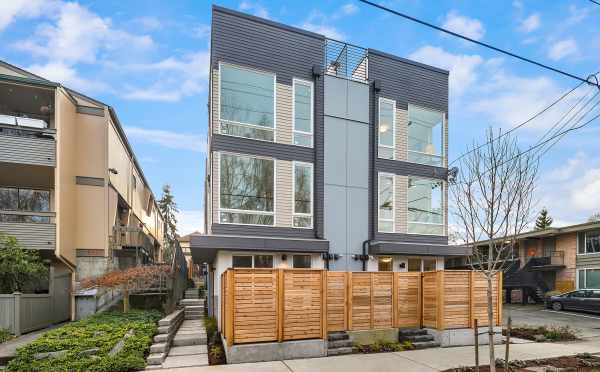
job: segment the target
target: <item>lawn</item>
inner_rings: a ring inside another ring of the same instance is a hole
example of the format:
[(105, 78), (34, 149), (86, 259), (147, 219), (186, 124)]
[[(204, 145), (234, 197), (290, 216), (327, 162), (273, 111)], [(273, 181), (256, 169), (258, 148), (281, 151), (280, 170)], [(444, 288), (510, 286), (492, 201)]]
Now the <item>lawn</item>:
[[(9, 363), (7, 371), (28, 371), (35, 372), (39, 371), (76, 372), (83, 371), (112, 372), (120, 372), (140, 370), (145, 369), (145, 359), (157, 328), (156, 322), (162, 315), (156, 311), (131, 311), (127, 314), (119, 313), (108, 313), (98, 314), (83, 320), (73, 322), (47, 332), (43, 336), (29, 344), (17, 350), (17, 357)], [(120, 340), (124, 340), (122, 349), (113, 355), (108, 355)], [(42, 353), (59, 352), (51, 356)]]

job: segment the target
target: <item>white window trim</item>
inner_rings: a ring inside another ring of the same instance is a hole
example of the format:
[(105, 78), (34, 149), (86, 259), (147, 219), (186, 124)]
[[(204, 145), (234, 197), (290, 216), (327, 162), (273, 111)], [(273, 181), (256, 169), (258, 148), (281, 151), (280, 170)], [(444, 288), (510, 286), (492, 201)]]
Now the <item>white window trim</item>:
[[(408, 104), (407, 117), (407, 153), (412, 153), (421, 154), (429, 156), (437, 157), (441, 159), (441, 166), (444, 167), (446, 166), (446, 156), (445, 152), (446, 146), (446, 129), (447, 123), (446, 112), (429, 108), (423, 106), (412, 104)], [(441, 151), (441, 155), (433, 154), (435, 155), (428, 154), (418, 151), (410, 150), (408, 134), (408, 125), (410, 122), (410, 115), (411, 107), (429, 111), (437, 112), (442, 115), (442, 128)], [(419, 164), (430, 165), (428, 164), (413, 162), (415, 164)], [(406, 161), (411, 162), (408, 157)]]
[(587, 252), (587, 238), (588, 232), (584, 232), (584, 238), (583, 245), (584, 253), (579, 253), (579, 239), (577, 239), (577, 256), (596, 255), (600, 255), (600, 252)]
[[(406, 194), (407, 198), (406, 203), (406, 212), (407, 230), (407, 234), (413, 235), (434, 236), (447, 236), (447, 228), (446, 224), (447, 208), (445, 208), (446, 202), (446, 197), (445, 193), (446, 181), (438, 179), (432, 178), (413, 176), (408, 176), (407, 180), (407, 187)], [(442, 196), (441, 200), (442, 208), (442, 224), (435, 223), (414, 221), (409, 220), (408, 206), (409, 208), (408, 191), (409, 187), (408, 182), (411, 178), (417, 179), (438, 181), (442, 181), (442, 186), (441, 190)], [(436, 226), (442, 226), (443, 234), (432, 234), (414, 233), (408, 232), (408, 224), (414, 224)]]
[[(600, 290), (600, 288), (581, 288), (580, 285), (581, 284), (579, 278), (580, 271), (595, 270), (600, 270), (600, 267), (587, 267), (585, 268), (580, 268), (576, 269), (576, 286), (577, 290)], [(584, 273), (584, 280), (588, 281), (587, 280), (587, 277)]]
[[(390, 173), (379, 172), (377, 182), (378, 180), (378, 187), (377, 204), (378, 218), (377, 231), (380, 233), (395, 233), (396, 229), (395, 223), (396, 217), (396, 178), (394, 174)], [(385, 219), (381, 217), (380, 201), (381, 187), (381, 183), (380, 181), (382, 176), (392, 176), (392, 219)], [(380, 221), (388, 222), (392, 222), (392, 231), (380, 231)]]
[[(294, 137), (295, 133), (311, 136), (311, 143), (309, 147), (314, 148), (314, 82), (295, 78), (293, 78), (292, 83), (292, 127), (293, 131), (292, 136), (292, 144), (294, 144)], [(296, 129), (295, 103), (295, 90), (296, 84), (307, 85), (310, 87), (310, 92), (311, 96), (310, 101), (310, 122), (311, 132), (307, 132)], [(307, 147), (308, 146), (298, 145), (297, 146)]]
[[(277, 165), (277, 159), (267, 157), (248, 154), (244, 154), (229, 152), (214, 152), (218, 155), (217, 162), (219, 179), (218, 186), (219, 184), (218, 190), (217, 223), (227, 225), (255, 226), (266, 227), (273, 227), (277, 226), (277, 216), (276, 212), (277, 208), (277, 191), (276, 187)], [(257, 159), (273, 161), (273, 212), (261, 211), (245, 210), (221, 208), (221, 190), (222, 184), (220, 179), (222, 174), (221, 169), (221, 154), (242, 157), (248, 157)], [(228, 222), (221, 222), (221, 211), (227, 212), (254, 214), (273, 215), (273, 225), (253, 224), (234, 223)]]
[[(382, 97), (379, 97), (378, 104), (377, 132), (378, 136), (378, 158), (380, 158), (379, 153), (379, 147), (383, 147), (387, 148), (392, 149), (392, 160), (396, 160), (397, 156), (396, 155), (396, 102), (397, 101)], [(381, 123), (381, 102), (391, 103), (393, 108), (392, 119), (392, 134), (393, 142), (392, 146), (380, 144), (381, 137), (379, 134), (379, 127)]]
[[(277, 84), (276, 73), (268, 72), (254, 68), (225, 62), (219, 62), (218, 91), (217, 97), (218, 103), (217, 122), (218, 133), (224, 135), (234, 137), (266, 142), (277, 142), (277, 109), (276, 111), (277, 103)], [(274, 97), (273, 104), (273, 128), (256, 125), (255, 124), (245, 123), (221, 119), (221, 68), (223, 65), (244, 70), (247, 70), (273, 77), (273, 90)], [(262, 139), (251, 138), (223, 133), (221, 131), (221, 123), (222, 121), (252, 128), (266, 130), (273, 130), (273, 141), (270, 141)]]
[[(292, 228), (303, 229), (313, 229), (314, 223), (314, 166), (312, 163), (296, 161), (292, 161), (292, 166)], [(310, 188), (311, 186), (311, 214), (303, 213), (299, 213), (295, 211), (295, 171), (297, 165), (310, 167), (311, 177)], [(311, 217), (311, 223), (309, 227), (298, 227), (294, 226), (294, 220), (293, 222), (295, 216), (300, 217)]]

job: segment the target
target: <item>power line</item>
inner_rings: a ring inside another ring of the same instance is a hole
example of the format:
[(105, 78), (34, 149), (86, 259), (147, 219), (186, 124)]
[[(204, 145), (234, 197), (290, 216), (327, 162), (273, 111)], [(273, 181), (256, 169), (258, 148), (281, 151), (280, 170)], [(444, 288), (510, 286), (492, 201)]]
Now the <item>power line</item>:
[(475, 40), (466, 36), (457, 33), (435, 25), (411, 16), (386, 7), (368, 0), (358, 0), (361, 2), (372, 6), (412, 21), (459, 38), (496, 51), (540, 67), (588, 84), (597, 86), (600, 90), (600, 85), (597, 83), (593, 83), (588, 80), (578, 76), (542, 63), (533, 60), (516, 54), (512, 52), (499, 48), (487, 43)]
[(498, 137), (493, 139), (470, 150), (462, 154), (452, 161), (449, 166), (453, 164), (465, 156), (501, 138), (522, 127), (537, 118), (564, 99), (573, 92), (585, 83), (581, 82), (579, 84), (561, 96), (560, 97), (525, 121), (519, 124), (507, 131), (498, 135)]
[(588, 0), (591, 2), (597, 5), (600, 5), (600, 2), (599, 2), (595, 0)]

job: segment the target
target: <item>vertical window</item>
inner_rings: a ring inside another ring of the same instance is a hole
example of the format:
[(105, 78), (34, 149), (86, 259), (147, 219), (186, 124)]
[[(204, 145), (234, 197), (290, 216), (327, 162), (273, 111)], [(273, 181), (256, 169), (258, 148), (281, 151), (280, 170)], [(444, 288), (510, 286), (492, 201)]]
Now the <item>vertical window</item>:
[(409, 177), (408, 182), (407, 202), (408, 212), (408, 233), (434, 235), (444, 235), (445, 231), (444, 226), (443, 195), (443, 182), (439, 180)]
[(274, 225), (274, 160), (221, 153), (220, 158), (220, 223), (267, 225)]
[(394, 194), (395, 196), (394, 187), (395, 183), (393, 174), (388, 174), (380, 173), (378, 177), (378, 231), (383, 232), (390, 233), (394, 232)]
[(444, 113), (409, 105), (408, 138), (408, 160), (417, 163), (436, 166), (443, 166), (444, 152)]
[(294, 144), (302, 146), (311, 147), (313, 146), (313, 83), (294, 79), (293, 82), (293, 138)]
[(293, 268), (311, 268), (311, 265), (312, 259), (310, 255), (294, 255), (293, 258)]
[(423, 271), (435, 271), (436, 269), (436, 260), (434, 259), (424, 259), (423, 262)]
[(220, 63), (220, 93), (219, 98), (220, 112), (220, 133), (236, 136), (269, 141), (274, 141), (275, 117), (275, 75), (242, 68)]
[(583, 247), (580, 247), (579, 254), (585, 254), (600, 253), (600, 232), (585, 232), (585, 243)]
[(232, 267), (237, 268), (252, 268), (252, 256), (233, 256), (232, 259)]
[(273, 268), (273, 256), (271, 255), (255, 255), (254, 258), (254, 268)]
[(312, 228), (313, 220), (313, 165), (309, 163), (294, 162), (294, 172), (293, 185), (294, 195), (293, 226), (300, 228)]
[(392, 257), (378, 257), (378, 271), (393, 271), (392, 263), (393, 261)]
[(587, 268), (583, 269), (578, 269), (578, 282), (579, 289), (600, 289), (600, 268)]
[(378, 157), (386, 159), (395, 159), (395, 101), (383, 98), (379, 98), (379, 107), (378, 130)]
[(0, 188), (0, 210), (18, 210), (19, 200), (18, 193), (18, 189), (14, 188)]
[(408, 271), (411, 272), (420, 272), (421, 270), (421, 260), (419, 259), (415, 259), (409, 258), (408, 261)]

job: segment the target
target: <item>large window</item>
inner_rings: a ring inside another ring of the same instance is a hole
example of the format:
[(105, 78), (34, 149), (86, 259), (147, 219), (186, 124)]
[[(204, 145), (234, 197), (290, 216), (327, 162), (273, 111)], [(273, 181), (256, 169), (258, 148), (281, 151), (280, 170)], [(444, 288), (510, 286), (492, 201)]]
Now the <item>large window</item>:
[(313, 83), (305, 81), (294, 79), (293, 84), (293, 139), (295, 145), (311, 147), (313, 146)]
[(224, 134), (269, 141), (274, 141), (275, 115), (275, 75), (237, 67), (226, 64), (220, 64), (220, 94), (219, 98), (220, 112), (220, 132)]
[(267, 225), (274, 225), (274, 160), (254, 157), (220, 153), (220, 223)]
[(394, 187), (395, 183), (393, 174), (380, 173), (378, 177), (378, 231), (383, 232), (390, 233), (394, 232), (394, 194), (395, 196)]
[(584, 243), (579, 245), (578, 252), (580, 254), (587, 254), (600, 253), (600, 232), (596, 231), (597, 232), (586, 232), (585, 234)]
[(444, 226), (443, 197), (443, 182), (439, 180), (409, 177), (408, 182), (407, 202), (408, 210), (408, 233), (434, 235), (444, 235), (445, 231)]
[(273, 255), (232, 255), (232, 267), (237, 268), (273, 268)]
[(50, 191), (46, 190), (38, 190), (0, 187), (0, 222), (27, 222), (50, 223), (50, 216), (27, 215), (2, 213), (2, 211), (23, 212), (50, 212)]
[(581, 269), (577, 270), (578, 272), (578, 289), (600, 289), (600, 268), (589, 268), (587, 269)]
[(293, 226), (300, 228), (312, 228), (313, 218), (313, 165), (309, 163), (294, 162), (294, 174), (293, 183), (294, 195)]
[(408, 135), (408, 160), (417, 163), (436, 166), (444, 166), (444, 115), (442, 112), (434, 111), (410, 105), (409, 110)]
[(417, 272), (436, 271), (436, 259), (426, 259), (412, 258), (408, 258), (408, 272)]
[(379, 98), (378, 139), (378, 157), (386, 159), (395, 159), (395, 101), (383, 98)]
[(310, 255), (293, 255), (293, 268), (311, 268), (312, 259)]

